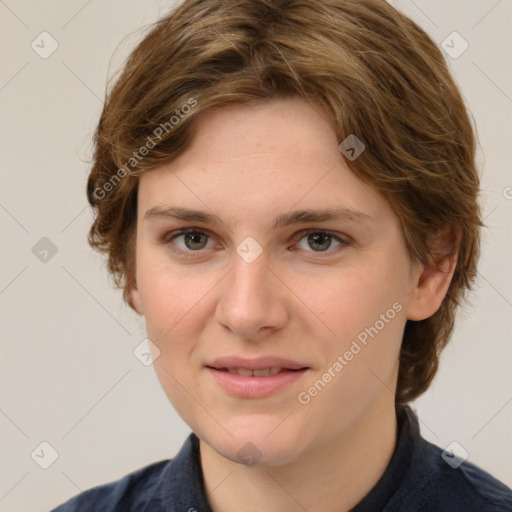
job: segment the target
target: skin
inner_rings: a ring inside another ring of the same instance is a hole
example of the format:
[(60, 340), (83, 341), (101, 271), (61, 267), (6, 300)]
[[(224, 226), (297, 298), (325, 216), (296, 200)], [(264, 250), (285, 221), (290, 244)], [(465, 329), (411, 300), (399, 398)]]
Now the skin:
[[(182, 418), (200, 438), (201, 463), (209, 502), (215, 512), (244, 511), (345, 511), (356, 505), (374, 486), (387, 467), (396, 445), (397, 428), (394, 403), (400, 346), (406, 319), (420, 320), (431, 316), (440, 306), (454, 271), (453, 261), (440, 262), (440, 272), (410, 261), (398, 219), (384, 198), (352, 173), (338, 147), (337, 136), (321, 110), (299, 99), (275, 100), (256, 107), (231, 107), (201, 114), (192, 146), (179, 159), (144, 174), (139, 182), (135, 280), (130, 293), (134, 306), (145, 318), (148, 336), (161, 352), (153, 363), (163, 389)], [(219, 387), (203, 365), (217, 357), (234, 354), (249, 357), (272, 355), (290, 358), (311, 367), (299, 381), (264, 399), (232, 397)], [(350, 347), (353, 340), (397, 303), (402, 307), (307, 405), (299, 402), (298, 394), (309, 389)], [(299, 209), (319, 209), (341, 206), (365, 213), (365, 220), (342, 219), (272, 228), (275, 216)], [(154, 207), (178, 206), (206, 211), (223, 219), (219, 226), (144, 214)], [(250, 235), (263, 250), (257, 259), (249, 264), (235, 250)], [(237, 452), (249, 442), (257, 448), (260, 459), (253, 465), (244, 465)], [(328, 230), (345, 241), (320, 238), (321, 249), (302, 230)], [(207, 235), (191, 242), (183, 235), (172, 238), (175, 230), (192, 227)], [(188, 252), (191, 258), (172, 250)]]

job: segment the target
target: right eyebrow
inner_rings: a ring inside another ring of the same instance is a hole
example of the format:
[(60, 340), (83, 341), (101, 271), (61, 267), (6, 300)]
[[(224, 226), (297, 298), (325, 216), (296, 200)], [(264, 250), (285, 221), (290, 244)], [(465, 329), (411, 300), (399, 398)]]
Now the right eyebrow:
[(155, 206), (146, 211), (144, 215), (144, 220), (155, 218), (161, 218), (179, 220), (215, 225), (223, 224), (220, 218), (216, 215), (203, 211), (174, 206)]

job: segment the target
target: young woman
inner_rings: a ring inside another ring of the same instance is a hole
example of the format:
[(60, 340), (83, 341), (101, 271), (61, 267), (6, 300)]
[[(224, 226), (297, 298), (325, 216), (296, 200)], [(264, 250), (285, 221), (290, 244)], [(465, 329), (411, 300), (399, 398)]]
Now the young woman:
[(512, 491), (488, 474), (423, 439), (409, 403), (427, 389), (437, 370), (439, 355), (451, 336), (456, 308), (475, 277), (481, 224), (474, 134), (461, 96), (435, 43), (418, 26), (382, 0), (187, 0), (156, 24), (130, 56), (107, 99), (96, 133), (94, 163), (88, 182), (88, 197), (97, 214), (89, 236), (92, 245), (108, 254), (108, 266), (132, 308), (144, 316), (154, 367), (168, 398), (192, 431), (177, 456), (140, 469), (119, 480), (84, 492), (57, 508), (54, 512), (87, 511), (316, 511), (463, 512), (512, 510)]

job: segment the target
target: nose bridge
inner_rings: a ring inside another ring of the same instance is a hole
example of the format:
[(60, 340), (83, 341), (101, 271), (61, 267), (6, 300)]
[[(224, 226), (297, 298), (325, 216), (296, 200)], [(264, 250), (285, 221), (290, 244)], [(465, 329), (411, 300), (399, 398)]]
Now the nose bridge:
[(237, 255), (234, 259), (233, 266), (225, 293), (225, 297), (228, 303), (242, 311), (242, 308), (252, 308), (254, 313), (261, 309), (267, 297), (270, 273), (267, 267), (268, 263), (267, 258), (261, 256), (254, 261), (249, 263)]
[(278, 327), (285, 319), (285, 311), (283, 306), (280, 302), (278, 290), (276, 288), (275, 278), (268, 268), (269, 260), (263, 252), (253, 262), (248, 260), (238, 254), (234, 255), (233, 266), (224, 284), (217, 308), (217, 320), (234, 333), (245, 338), (252, 338), (257, 336), (259, 330), (264, 327)]

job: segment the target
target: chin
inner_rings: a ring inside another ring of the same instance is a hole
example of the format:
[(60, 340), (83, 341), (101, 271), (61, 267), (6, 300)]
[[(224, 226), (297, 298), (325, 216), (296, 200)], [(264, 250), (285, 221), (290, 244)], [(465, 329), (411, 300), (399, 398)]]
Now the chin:
[(221, 456), (233, 462), (249, 467), (259, 466), (260, 467), (274, 467), (286, 465), (296, 460), (297, 455), (294, 447), (287, 445), (272, 443), (267, 440), (263, 442), (260, 440), (240, 439), (227, 443), (222, 443), (218, 446), (212, 446)]
[(197, 435), (221, 456), (233, 462), (249, 466), (281, 466), (293, 462), (305, 447), (304, 436), (294, 434), (289, 431), (290, 425), (280, 425), (276, 418), (269, 418), (265, 421), (258, 421), (255, 417), (249, 417), (242, 424), (234, 425), (232, 421), (226, 429), (231, 433), (232, 437), (224, 431), (220, 434), (217, 429), (216, 434), (204, 433), (199, 429), (195, 431)]

